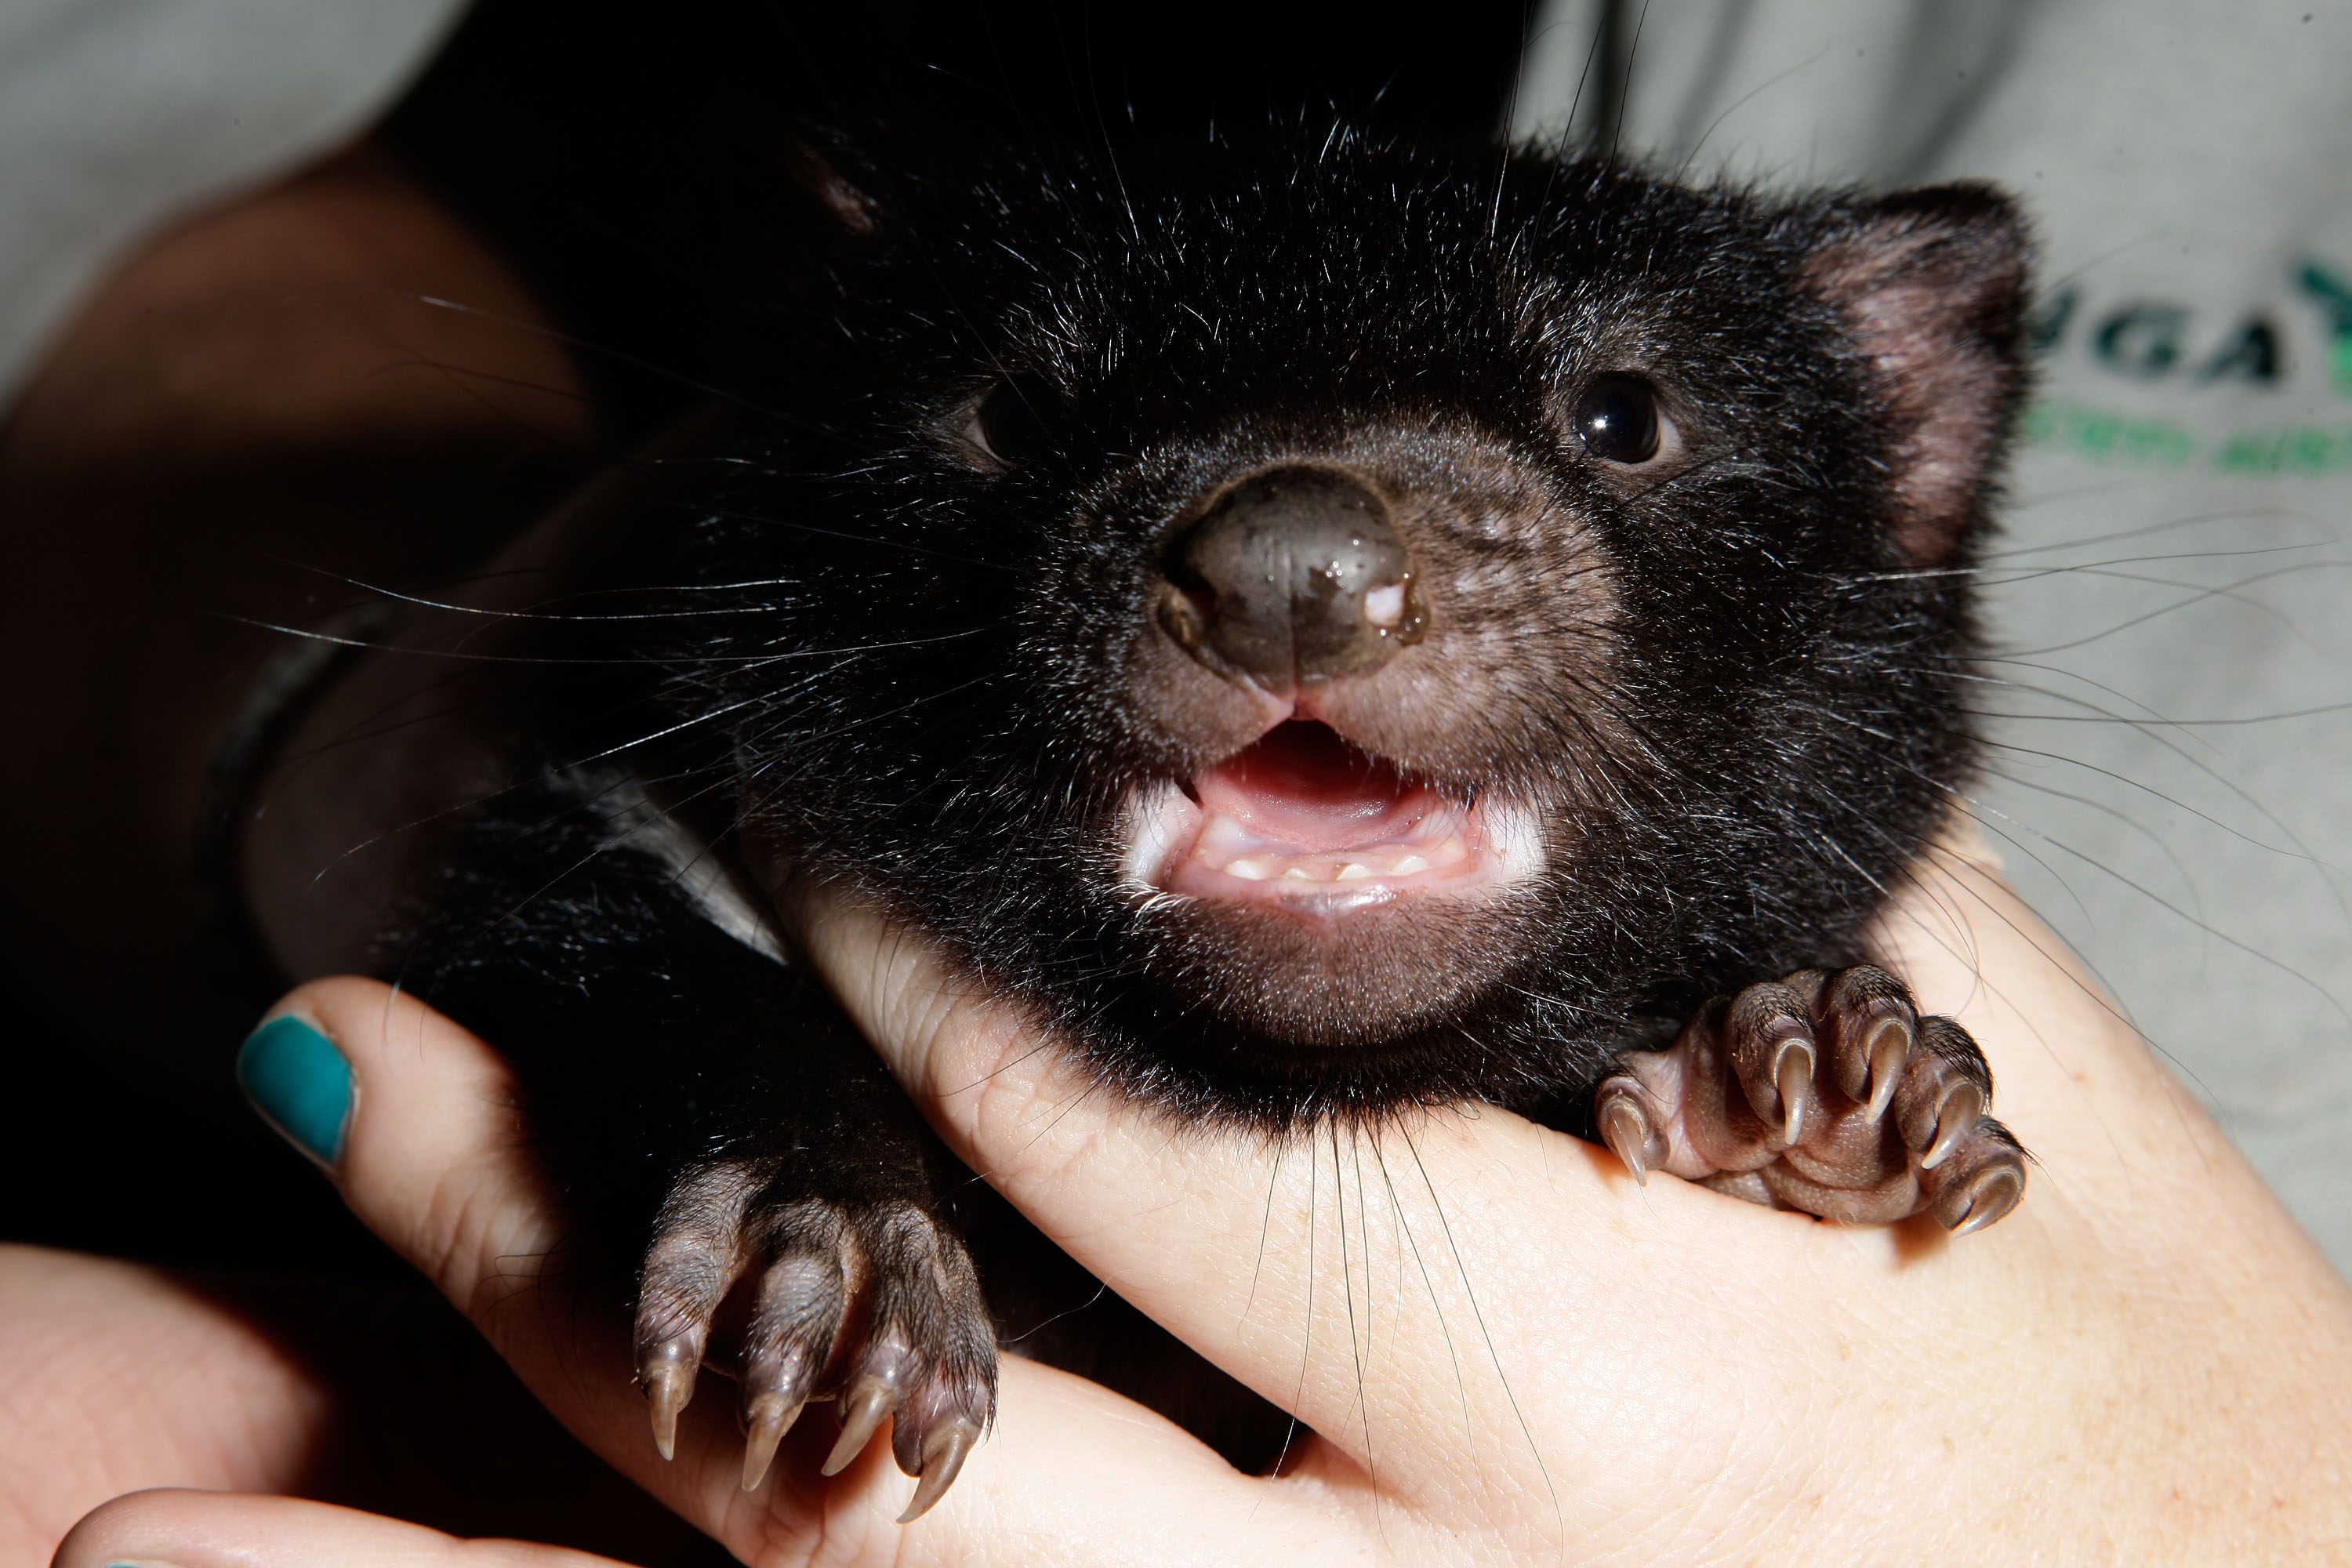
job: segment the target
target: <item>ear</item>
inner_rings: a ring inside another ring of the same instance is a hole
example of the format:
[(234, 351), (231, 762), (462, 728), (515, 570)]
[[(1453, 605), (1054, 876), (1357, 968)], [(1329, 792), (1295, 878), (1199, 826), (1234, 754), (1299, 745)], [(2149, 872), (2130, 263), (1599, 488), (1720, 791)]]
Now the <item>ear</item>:
[(838, 171), (835, 163), (806, 137), (793, 137), (784, 145), (783, 163), (795, 185), (816, 207), (848, 236), (862, 238), (875, 234), (879, 226), (878, 204)]
[(2022, 312), (2030, 243), (2023, 219), (2007, 196), (1979, 184), (1912, 190), (1836, 213), (1801, 272), (1806, 288), (1839, 311), (1893, 428), (1893, 479), (1899, 508), (1893, 543), (1904, 558), (1923, 564), (1945, 560), (1979, 521), (1982, 489), (2025, 386)]

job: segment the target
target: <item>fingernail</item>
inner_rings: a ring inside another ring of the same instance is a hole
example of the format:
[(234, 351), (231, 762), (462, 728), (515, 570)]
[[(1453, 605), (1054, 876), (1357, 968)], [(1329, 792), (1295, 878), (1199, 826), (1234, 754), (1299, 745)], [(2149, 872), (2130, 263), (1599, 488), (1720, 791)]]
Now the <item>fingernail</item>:
[(240, 1047), (236, 1068), (238, 1084), (263, 1117), (302, 1151), (322, 1165), (332, 1167), (340, 1158), (353, 1093), (350, 1067), (331, 1039), (304, 1019), (289, 1015), (270, 1020), (253, 1032)]

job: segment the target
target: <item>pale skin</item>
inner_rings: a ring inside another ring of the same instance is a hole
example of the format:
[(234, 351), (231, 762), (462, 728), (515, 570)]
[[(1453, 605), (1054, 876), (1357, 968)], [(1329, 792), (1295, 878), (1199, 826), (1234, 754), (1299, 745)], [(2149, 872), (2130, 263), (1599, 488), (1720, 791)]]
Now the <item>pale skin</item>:
[[(1180, 1132), (1087, 1085), (1037, 1034), (870, 911), (835, 905), (801, 924), (853, 1011), (951, 1145), (1084, 1263), (1214, 1360), (1316, 1426), (1277, 1479), (1241, 1477), (1161, 1419), (1067, 1375), (1008, 1358), (998, 1426), (937, 1511), (911, 1527), (892, 1522), (909, 1488), (877, 1447), (830, 1484), (814, 1474), (832, 1423), (819, 1410), (788, 1440), (776, 1481), (745, 1495), (728, 1384), (707, 1375), (668, 1465), (654, 1454), (617, 1296), (574, 1300), (530, 1274), (560, 1227), (517, 1137), (499, 1058), (449, 1021), (369, 980), (326, 980), (287, 998), (342, 1047), (361, 1085), (338, 1185), (357, 1212), (464, 1309), (560, 1418), (606, 1459), (751, 1563), (1517, 1562), (2321, 1563), (2352, 1552), (2352, 1296), (2207, 1118), (1998, 881), (1948, 856), (1888, 922), (1885, 946), (1928, 1007), (1957, 1014), (1993, 1061), (2000, 1111), (2038, 1159), (2025, 1204), (1992, 1230), (1951, 1242), (1928, 1221), (1851, 1228), (1761, 1209), (1661, 1175), (1640, 1187), (1606, 1152), (1496, 1110), (1442, 1114), (1337, 1146), (1344, 1242), (1330, 1141), (1282, 1152)], [(578, 1557), (515, 1542), (462, 1542), (413, 1525), (283, 1499), (150, 1490), (99, 1508), (58, 1549), (60, 1568), (134, 1559), (215, 1565)], [(224, 1491), (268, 1479), (259, 1458), (202, 1478)]]

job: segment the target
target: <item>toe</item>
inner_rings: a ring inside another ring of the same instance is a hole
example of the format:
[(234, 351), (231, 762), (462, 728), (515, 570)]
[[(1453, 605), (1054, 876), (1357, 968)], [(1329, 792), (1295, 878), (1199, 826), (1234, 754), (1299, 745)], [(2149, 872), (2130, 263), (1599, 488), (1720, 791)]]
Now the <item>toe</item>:
[(1635, 1076), (1622, 1071), (1603, 1080), (1596, 1091), (1594, 1116), (1596, 1128), (1603, 1142), (1627, 1168), (1640, 1184), (1646, 1185), (1648, 1173), (1665, 1164), (1669, 1151), (1666, 1125), (1668, 1111)]
[(1895, 976), (1874, 965), (1849, 968), (1828, 978), (1812, 997), (1812, 1019), (1826, 1058), (1826, 1075), (1846, 1098), (1863, 1108), (1865, 1118), (1874, 1123), (1883, 1116), (1901, 1083), (1916, 1039), (1917, 1016), (1906, 988)]
[(646, 1394), (653, 1442), (665, 1461), (674, 1457), (677, 1420), (691, 1399), (716, 1314), (746, 1266), (743, 1216), (750, 1195), (758, 1190), (763, 1172), (743, 1165), (718, 1164), (695, 1173), (678, 1184), (662, 1207), (642, 1268), (634, 1336), (640, 1384)]
[(961, 1241), (914, 1207), (895, 1205), (853, 1216), (849, 1226), (866, 1302), (862, 1321), (840, 1373), (839, 1434), (823, 1468), (829, 1477), (849, 1468), (888, 1421), (894, 1458), (902, 1472), (921, 1478), (907, 1518), (928, 1510), (953, 1480), (992, 1417), (996, 1371), (993, 1323)]
[[(844, 1393), (839, 1405), (840, 1433), (820, 1472), (828, 1478), (841, 1472), (861, 1454), (883, 1422), (893, 1415), (903, 1399), (905, 1391), (898, 1380), (888, 1373), (868, 1369), (858, 1372)], [(881, 1347), (887, 1356), (898, 1347)]]
[(848, 1302), (842, 1218), (830, 1205), (802, 1203), (782, 1210), (772, 1228), (773, 1258), (761, 1277), (740, 1369), (740, 1411), (746, 1439), (742, 1488), (755, 1490), (766, 1475), (777, 1447), (815, 1391), (831, 1358)]
[(1948, 1019), (1930, 1018), (1922, 1022), (1919, 1048), (1911, 1055), (1895, 1105), (1895, 1123), (1906, 1144), (1930, 1168), (1948, 1156), (1952, 1144), (1986, 1111), (1990, 1100), (1990, 1075), (1980, 1053), (1965, 1032)]
[(2025, 1154), (2004, 1126), (1989, 1117), (1979, 1116), (1935, 1168), (1923, 1170), (1921, 1179), (1927, 1205), (1948, 1231), (1958, 1237), (1986, 1228), (2007, 1215), (2021, 1199), (2025, 1184)]
[(927, 1513), (946, 1491), (960, 1472), (966, 1456), (978, 1442), (982, 1431), (978, 1425), (960, 1416), (952, 1417), (933, 1427), (925, 1439), (921, 1449), (919, 1485), (898, 1522), (908, 1523)]
[(1801, 1142), (1818, 1109), (1814, 1089), (1818, 1051), (1803, 995), (1784, 983), (1748, 986), (1735, 998), (1724, 1024), (1727, 1055), (1749, 1106), (1784, 1147)]
[(656, 1451), (665, 1461), (674, 1458), (677, 1420), (689, 1402), (700, 1366), (702, 1344), (707, 1330), (678, 1334), (639, 1352), (638, 1378), (647, 1399), (652, 1435)]

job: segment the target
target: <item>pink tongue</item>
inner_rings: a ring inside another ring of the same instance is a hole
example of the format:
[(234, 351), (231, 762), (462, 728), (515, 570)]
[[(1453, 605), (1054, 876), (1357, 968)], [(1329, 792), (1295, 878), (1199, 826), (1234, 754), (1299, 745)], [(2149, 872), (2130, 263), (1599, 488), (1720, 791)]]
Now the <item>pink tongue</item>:
[(1354, 748), (1324, 724), (1293, 720), (1279, 725), (1250, 748), (1198, 775), (1193, 784), (1205, 814), (1234, 816), (1257, 835), (1302, 853), (1337, 854), (1397, 841), (1443, 800), (1425, 786), (1406, 781), (1393, 767)]

